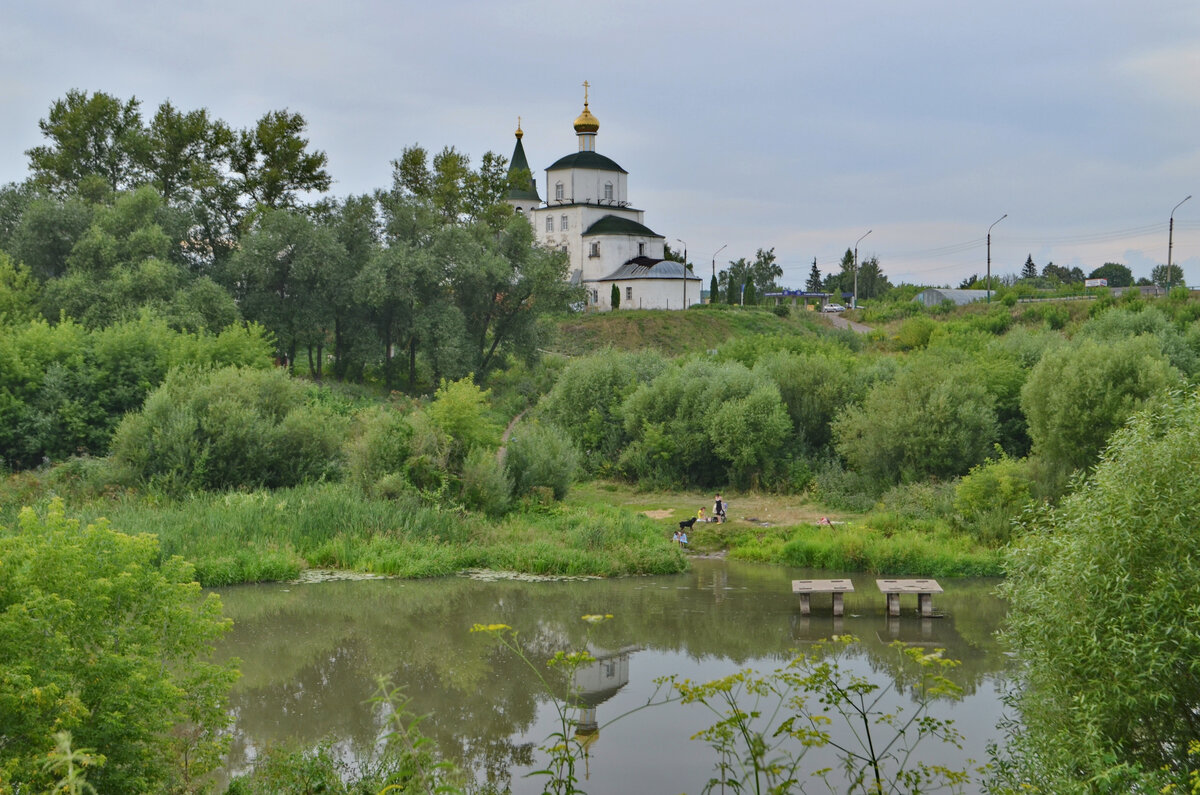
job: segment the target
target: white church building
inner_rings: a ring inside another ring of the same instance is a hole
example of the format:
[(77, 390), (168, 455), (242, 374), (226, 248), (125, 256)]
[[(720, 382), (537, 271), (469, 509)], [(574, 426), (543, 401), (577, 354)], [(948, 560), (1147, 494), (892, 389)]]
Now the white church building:
[[(571, 281), (585, 287), (589, 310), (612, 310), (612, 288), (615, 284), (620, 294), (619, 309), (681, 309), (700, 303), (702, 280), (680, 263), (664, 259), (665, 238), (644, 225), (644, 211), (633, 207), (628, 197), (628, 173), (613, 160), (595, 150), (599, 121), (589, 110), (585, 85), (584, 109), (574, 123), (579, 149), (557, 160), (545, 170), (545, 202), (540, 199), (536, 178), (531, 178), (529, 189), (512, 189), (507, 201), (531, 222), (537, 239), (548, 247), (559, 248), (568, 255)], [(510, 171), (529, 170), (522, 140), (524, 134), (518, 122), (515, 148), (510, 163)]]

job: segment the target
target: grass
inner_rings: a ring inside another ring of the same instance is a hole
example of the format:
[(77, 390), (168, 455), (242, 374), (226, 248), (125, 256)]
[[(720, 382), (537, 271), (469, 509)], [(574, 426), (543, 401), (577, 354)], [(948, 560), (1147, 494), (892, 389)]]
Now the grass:
[(760, 334), (811, 334), (816, 320), (794, 314), (788, 318), (780, 318), (765, 309), (721, 308), (697, 308), (684, 312), (661, 310), (641, 310), (591, 313), (570, 317), (559, 322), (557, 338), (553, 344), (553, 351), (571, 356), (584, 355), (609, 347), (624, 350), (656, 349), (671, 355), (700, 352), (714, 349), (731, 338)]
[[(721, 524), (695, 524), (688, 536), (693, 553), (726, 552), (730, 558), (767, 563), (845, 572), (863, 571), (881, 574), (936, 577), (1002, 575), (1001, 552), (952, 529), (945, 520), (898, 520), (894, 514), (861, 514), (830, 511), (801, 497), (782, 495), (723, 493), (730, 502), (729, 521)], [(711, 510), (714, 495), (705, 493), (640, 492), (626, 485), (601, 480), (578, 485), (567, 500), (581, 508), (599, 504), (613, 505), (646, 515), (659, 525), (661, 535), (669, 538), (681, 520), (696, 515), (697, 506)], [(832, 525), (817, 525), (821, 516), (831, 519)]]
[[(305, 568), (334, 568), (416, 578), (448, 575), (469, 568), (489, 568), (550, 575), (620, 575), (682, 572), (687, 561), (650, 520), (614, 507), (532, 506), (494, 523), (477, 514), (367, 497), (347, 484), (322, 484), (281, 490), (195, 495), (181, 500), (128, 492), (114, 497), (69, 501), (68, 512), (88, 523), (104, 517), (120, 532), (157, 534), (163, 555), (180, 555), (194, 563), (198, 580), (205, 586), (293, 579)], [(16, 508), (5, 509), (0, 522), (11, 527)], [(28, 503), (44, 502), (49, 496), (44, 494)], [(35, 496), (23, 488), (25, 498)]]

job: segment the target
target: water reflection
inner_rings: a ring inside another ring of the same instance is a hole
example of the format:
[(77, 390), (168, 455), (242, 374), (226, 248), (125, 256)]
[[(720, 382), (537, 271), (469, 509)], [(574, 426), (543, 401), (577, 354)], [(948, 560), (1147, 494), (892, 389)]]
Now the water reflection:
[[(939, 617), (922, 619), (912, 611), (890, 620), (871, 576), (853, 576), (856, 591), (845, 595), (845, 617), (833, 618), (828, 603), (815, 596), (811, 616), (802, 616), (790, 585), (792, 578), (834, 575), (701, 559), (683, 575), (565, 583), (480, 582), (457, 578), (428, 581), (379, 581), (237, 587), (220, 591), (235, 625), (220, 653), (241, 658), (243, 675), (231, 699), (236, 722), (229, 767), (242, 770), (261, 747), (286, 742), (314, 745), (322, 738), (334, 737), (341, 752), (362, 757), (372, 753), (384, 719), (368, 702), (381, 675), (406, 688), (416, 712), (430, 715), (421, 727), (450, 759), (523, 792), (535, 789), (518, 775), (536, 765), (534, 747), (555, 730), (547, 696), (524, 662), (468, 627), (475, 623), (504, 623), (516, 628), (523, 653), (542, 670), (556, 651), (589, 647), (597, 663), (576, 673), (575, 690), (581, 694), (580, 732), (590, 732), (588, 792), (699, 792), (712, 764), (706, 747), (687, 738), (706, 723), (706, 716), (677, 706), (646, 710), (607, 729), (605, 723), (652, 698), (655, 677), (674, 674), (705, 681), (744, 667), (774, 668), (820, 639), (849, 632), (864, 640), (852, 653), (864, 672), (893, 678), (902, 693), (906, 685), (896, 654), (885, 645), (893, 640), (940, 647), (964, 663), (951, 675), (969, 696), (954, 716), (981, 754), (999, 711), (996, 691), (1005, 663), (992, 636), (1005, 608), (992, 594), (994, 580), (943, 581), (946, 592), (934, 598)], [(579, 619), (582, 615), (612, 613), (614, 619), (592, 627)], [(555, 686), (560, 695), (570, 691), (565, 682)]]

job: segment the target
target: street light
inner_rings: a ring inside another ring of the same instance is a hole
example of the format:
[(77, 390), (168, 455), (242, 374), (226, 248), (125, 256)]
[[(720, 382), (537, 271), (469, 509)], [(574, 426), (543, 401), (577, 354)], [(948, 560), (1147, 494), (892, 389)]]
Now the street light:
[(874, 230), (868, 230), (868, 232), (861, 236), (856, 242), (854, 248), (854, 258), (853, 262), (854, 278), (854, 290), (852, 304), (852, 309), (857, 309), (857, 303), (858, 272), (857, 259), (857, 252), (858, 244)]
[(991, 225), (988, 230), (987, 237), (987, 262), (986, 287), (987, 291), (986, 296), (986, 302), (990, 304), (990, 264), (991, 260), (990, 251), (990, 247), (991, 231), (994, 226), (1007, 217), (1007, 213), (1006, 213)]
[(687, 243), (681, 239), (675, 239), (684, 246), (683, 253), (682, 275), (683, 281), (683, 302), (682, 309), (687, 309), (686, 298), (686, 287), (687, 259)]
[(1171, 285), (1172, 275), (1171, 265), (1172, 261), (1173, 235), (1173, 214), (1178, 207), (1191, 198), (1190, 194), (1172, 209), (1170, 217), (1169, 228), (1169, 238), (1167, 268), (1167, 287), (1169, 291)]
[[(712, 275), (715, 280), (715, 258), (717, 254), (718, 254), (726, 248), (727, 248), (727, 244), (723, 244), (713, 255), (712, 260)], [(710, 303), (712, 303), (713, 298), (710, 294)]]

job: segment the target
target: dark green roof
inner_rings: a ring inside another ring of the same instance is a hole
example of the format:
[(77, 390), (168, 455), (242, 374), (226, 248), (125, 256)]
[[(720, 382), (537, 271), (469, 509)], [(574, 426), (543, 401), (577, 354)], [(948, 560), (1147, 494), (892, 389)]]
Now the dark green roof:
[(592, 151), (579, 151), (563, 157), (548, 167), (547, 171), (576, 168), (581, 169), (590, 169), (628, 173), (610, 158)]
[(583, 236), (607, 234), (616, 234), (637, 235), (653, 237), (664, 237), (655, 233), (647, 227), (640, 223), (631, 219), (610, 214), (604, 216), (592, 224), (583, 232)]
[(510, 189), (507, 198), (517, 200), (531, 200), (541, 202), (536, 187), (536, 181), (532, 176), (523, 147), (521, 139), (518, 137), (510, 163), (509, 174), (520, 171), (530, 172), (530, 185), (529, 189), (516, 187)]

